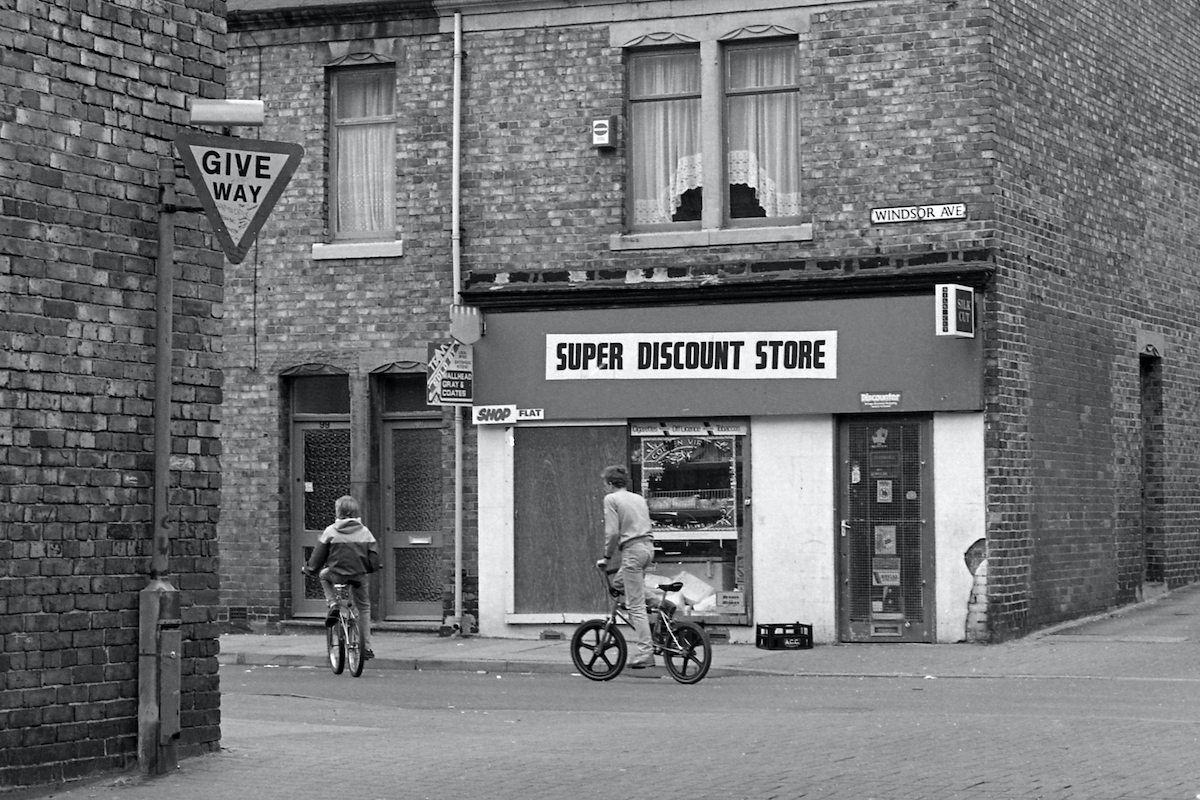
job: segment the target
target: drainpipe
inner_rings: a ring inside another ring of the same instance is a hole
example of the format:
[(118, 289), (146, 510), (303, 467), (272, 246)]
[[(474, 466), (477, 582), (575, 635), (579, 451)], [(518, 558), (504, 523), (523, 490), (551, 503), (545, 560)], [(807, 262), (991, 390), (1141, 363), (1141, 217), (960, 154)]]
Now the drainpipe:
[[(461, 146), (461, 82), (463, 53), (462, 48), (462, 12), (455, 12), (454, 21), (453, 128), (452, 155), (452, 219), (451, 223), (452, 265), (453, 272), (451, 301), (453, 305), (458, 305), (461, 282), (461, 239), (460, 228), (461, 172), (460, 154)], [(455, 543), (454, 604), (455, 619), (462, 636), (470, 633), (470, 625), (464, 624), (463, 589), (463, 472), (464, 430), (462, 408), (453, 405), (455, 420)]]

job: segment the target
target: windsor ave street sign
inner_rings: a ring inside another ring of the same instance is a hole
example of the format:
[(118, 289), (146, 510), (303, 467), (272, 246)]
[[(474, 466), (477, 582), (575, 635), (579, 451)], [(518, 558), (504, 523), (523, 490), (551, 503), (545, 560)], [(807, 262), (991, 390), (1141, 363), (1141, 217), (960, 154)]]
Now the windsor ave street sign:
[(241, 262), (299, 164), (304, 152), (302, 146), (290, 143), (217, 136), (187, 131), (176, 138), (176, 147), (196, 190), (197, 196), (230, 262)]

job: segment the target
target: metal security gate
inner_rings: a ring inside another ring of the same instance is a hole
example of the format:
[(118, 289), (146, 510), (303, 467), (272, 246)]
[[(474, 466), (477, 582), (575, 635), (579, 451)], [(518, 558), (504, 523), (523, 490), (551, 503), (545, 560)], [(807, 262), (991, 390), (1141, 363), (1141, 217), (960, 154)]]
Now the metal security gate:
[(301, 570), (315, 547), (322, 531), (334, 521), (336, 499), (350, 493), (351, 438), (348, 422), (306, 422), (294, 424), (292, 479), (292, 565), (293, 613), (298, 616), (325, 614), (326, 605), (320, 583), (316, 577), (303, 575)]
[(840, 424), (839, 549), (840, 594), (839, 621), (842, 642), (931, 642), (933, 634), (933, 573), (932, 502), (928, 463), (929, 420), (921, 417), (868, 417), (844, 419)]

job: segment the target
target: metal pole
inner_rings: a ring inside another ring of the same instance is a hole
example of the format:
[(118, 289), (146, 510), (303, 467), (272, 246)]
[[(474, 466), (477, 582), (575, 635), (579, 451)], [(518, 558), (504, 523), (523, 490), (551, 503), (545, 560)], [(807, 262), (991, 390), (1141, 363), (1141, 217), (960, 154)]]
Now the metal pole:
[[(452, 303), (458, 305), (461, 279), (461, 238), (460, 229), (461, 173), (460, 157), (461, 141), (461, 69), (463, 56), (462, 45), (462, 12), (455, 12), (454, 49), (452, 179), (452, 262), (453, 272)], [(462, 408), (453, 405), (455, 421), (455, 567), (454, 588), (455, 619), (461, 634), (466, 635), (470, 633), (464, 621), (463, 592), (463, 447), (463, 427)]]
[(159, 168), (160, 195), (156, 276), (156, 325), (154, 435), (154, 479), (152, 506), (152, 537), (151, 580), (139, 595), (139, 649), (138, 762), (143, 774), (161, 775), (175, 769), (180, 728), (181, 665), (182, 643), (180, 594), (165, 578), (169, 568), (170, 532), (169, 490), (171, 413), (172, 319), (174, 263), (174, 232), (176, 211), (174, 159), (163, 158)]
[(169, 567), (170, 533), (169, 487), (171, 444), (171, 372), (173, 357), (173, 295), (176, 199), (175, 192), (175, 166), (173, 158), (163, 158), (160, 163), (160, 203), (158, 227), (158, 253), (156, 283), (156, 330), (154, 416), (154, 476), (152, 519), (153, 525), (152, 578), (162, 578), (167, 574)]

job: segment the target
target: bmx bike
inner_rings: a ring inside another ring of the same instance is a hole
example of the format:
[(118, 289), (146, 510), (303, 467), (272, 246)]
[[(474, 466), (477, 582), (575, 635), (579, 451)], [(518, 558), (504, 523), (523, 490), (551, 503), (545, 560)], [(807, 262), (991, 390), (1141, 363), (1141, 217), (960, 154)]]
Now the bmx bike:
[(331, 619), (332, 624), (327, 623), (327, 649), (330, 665), (334, 674), (341, 674), (349, 665), (351, 677), (360, 677), (366, 661), (356, 609), (350, 598), (349, 584), (335, 584), (337, 616)]
[[(585, 621), (577, 627), (569, 644), (573, 665), (584, 677), (596, 681), (608, 681), (618, 676), (626, 665), (628, 646), (620, 625), (632, 626), (623, 601), (623, 593), (612, 584), (611, 575), (602, 565), (597, 567), (609, 601), (608, 616)], [(710, 637), (702, 626), (693, 622), (675, 619), (676, 604), (665, 598), (653, 609), (647, 601), (647, 614), (651, 629), (653, 653), (663, 658), (667, 670), (673, 679), (682, 684), (695, 684), (708, 674), (712, 658)], [(680, 581), (656, 586), (665, 593), (679, 592), (683, 585)]]

